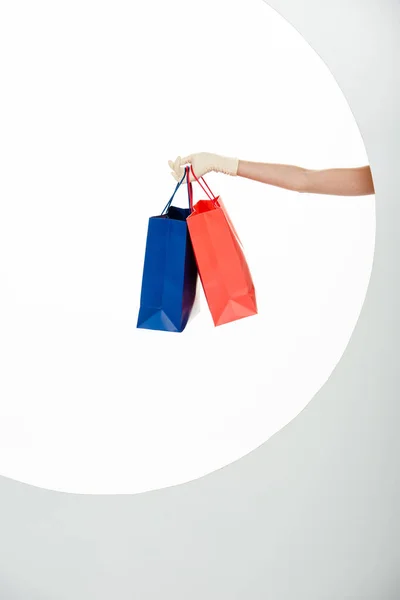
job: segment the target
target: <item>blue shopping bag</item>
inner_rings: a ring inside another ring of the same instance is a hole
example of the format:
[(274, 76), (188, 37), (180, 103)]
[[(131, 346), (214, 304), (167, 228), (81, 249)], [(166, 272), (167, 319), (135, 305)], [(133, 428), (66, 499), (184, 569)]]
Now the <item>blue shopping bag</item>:
[(171, 198), (160, 215), (149, 218), (143, 271), (140, 304), (137, 327), (145, 329), (176, 332), (182, 332), (187, 324), (195, 300), (198, 272), (186, 221), (191, 211), (189, 202), (189, 208), (179, 208), (171, 205), (176, 193), (188, 174), (186, 167), (184, 176), (177, 185)]

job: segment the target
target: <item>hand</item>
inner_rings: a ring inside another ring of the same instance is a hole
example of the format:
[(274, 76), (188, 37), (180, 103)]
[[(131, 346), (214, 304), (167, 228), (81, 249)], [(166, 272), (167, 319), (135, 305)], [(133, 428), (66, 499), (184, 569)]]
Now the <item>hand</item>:
[[(190, 155), (186, 157), (182, 158), (179, 155), (175, 161), (167, 161), (171, 169), (172, 169), (171, 174), (177, 181), (181, 180), (184, 174), (184, 165), (191, 164), (196, 177), (199, 178), (212, 171), (216, 172), (220, 172), (234, 176), (237, 175), (239, 160), (235, 158), (226, 157), (209, 153), (203, 152)], [(195, 179), (190, 171), (189, 174), (189, 181), (193, 181)]]

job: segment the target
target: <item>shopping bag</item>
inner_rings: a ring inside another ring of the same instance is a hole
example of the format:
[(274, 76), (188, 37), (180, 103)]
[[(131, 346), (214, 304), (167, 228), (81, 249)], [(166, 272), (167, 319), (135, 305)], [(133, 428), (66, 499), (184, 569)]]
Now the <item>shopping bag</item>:
[(193, 205), (193, 194), (192, 183), (188, 185), (191, 212), (187, 219), (188, 227), (201, 281), (215, 327), (224, 324), (253, 315), (257, 314), (257, 306), (255, 289), (250, 270), (245, 257), (242, 244), (234, 226), (220, 197), (216, 198), (203, 178), (198, 179), (191, 166), (191, 172), (209, 199), (199, 201)]
[(137, 328), (175, 332), (182, 332), (187, 324), (195, 298), (198, 272), (186, 220), (190, 213), (191, 208), (179, 208), (171, 205), (177, 191), (188, 174), (186, 167), (184, 176), (177, 185), (171, 198), (160, 215), (149, 218), (141, 289), (140, 306), (137, 324)]

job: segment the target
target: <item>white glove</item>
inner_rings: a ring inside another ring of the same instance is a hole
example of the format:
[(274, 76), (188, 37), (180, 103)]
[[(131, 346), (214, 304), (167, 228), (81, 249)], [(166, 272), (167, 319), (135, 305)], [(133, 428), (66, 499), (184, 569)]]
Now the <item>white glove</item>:
[[(167, 161), (172, 170), (171, 174), (177, 181), (181, 180), (184, 174), (184, 165), (191, 164), (196, 177), (199, 178), (212, 171), (219, 172), (230, 175), (235, 176), (237, 175), (239, 160), (236, 158), (226, 157), (215, 154), (202, 152), (190, 155), (186, 157), (182, 158), (178, 156), (174, 163), (173, 161)], [(189, 171), (189, 182), (194, 180), (193, 174)]]

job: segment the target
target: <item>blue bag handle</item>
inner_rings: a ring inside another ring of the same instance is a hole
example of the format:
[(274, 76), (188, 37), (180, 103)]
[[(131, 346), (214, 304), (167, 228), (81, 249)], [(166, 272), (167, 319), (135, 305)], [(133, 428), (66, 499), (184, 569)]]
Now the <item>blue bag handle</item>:
[[(176, 193), (187, 176), (188, 178), (189, 167), (185, 166), (185, 172), (181, 180), (177, 184), (172, 196), (163, 210), (161, 214), (162, 215), (168, 210), (174, 198)], [(189, 209), (191, 206), (190, 200), (189, 185), (190, 185), (188, 182), (188, 189)]]

